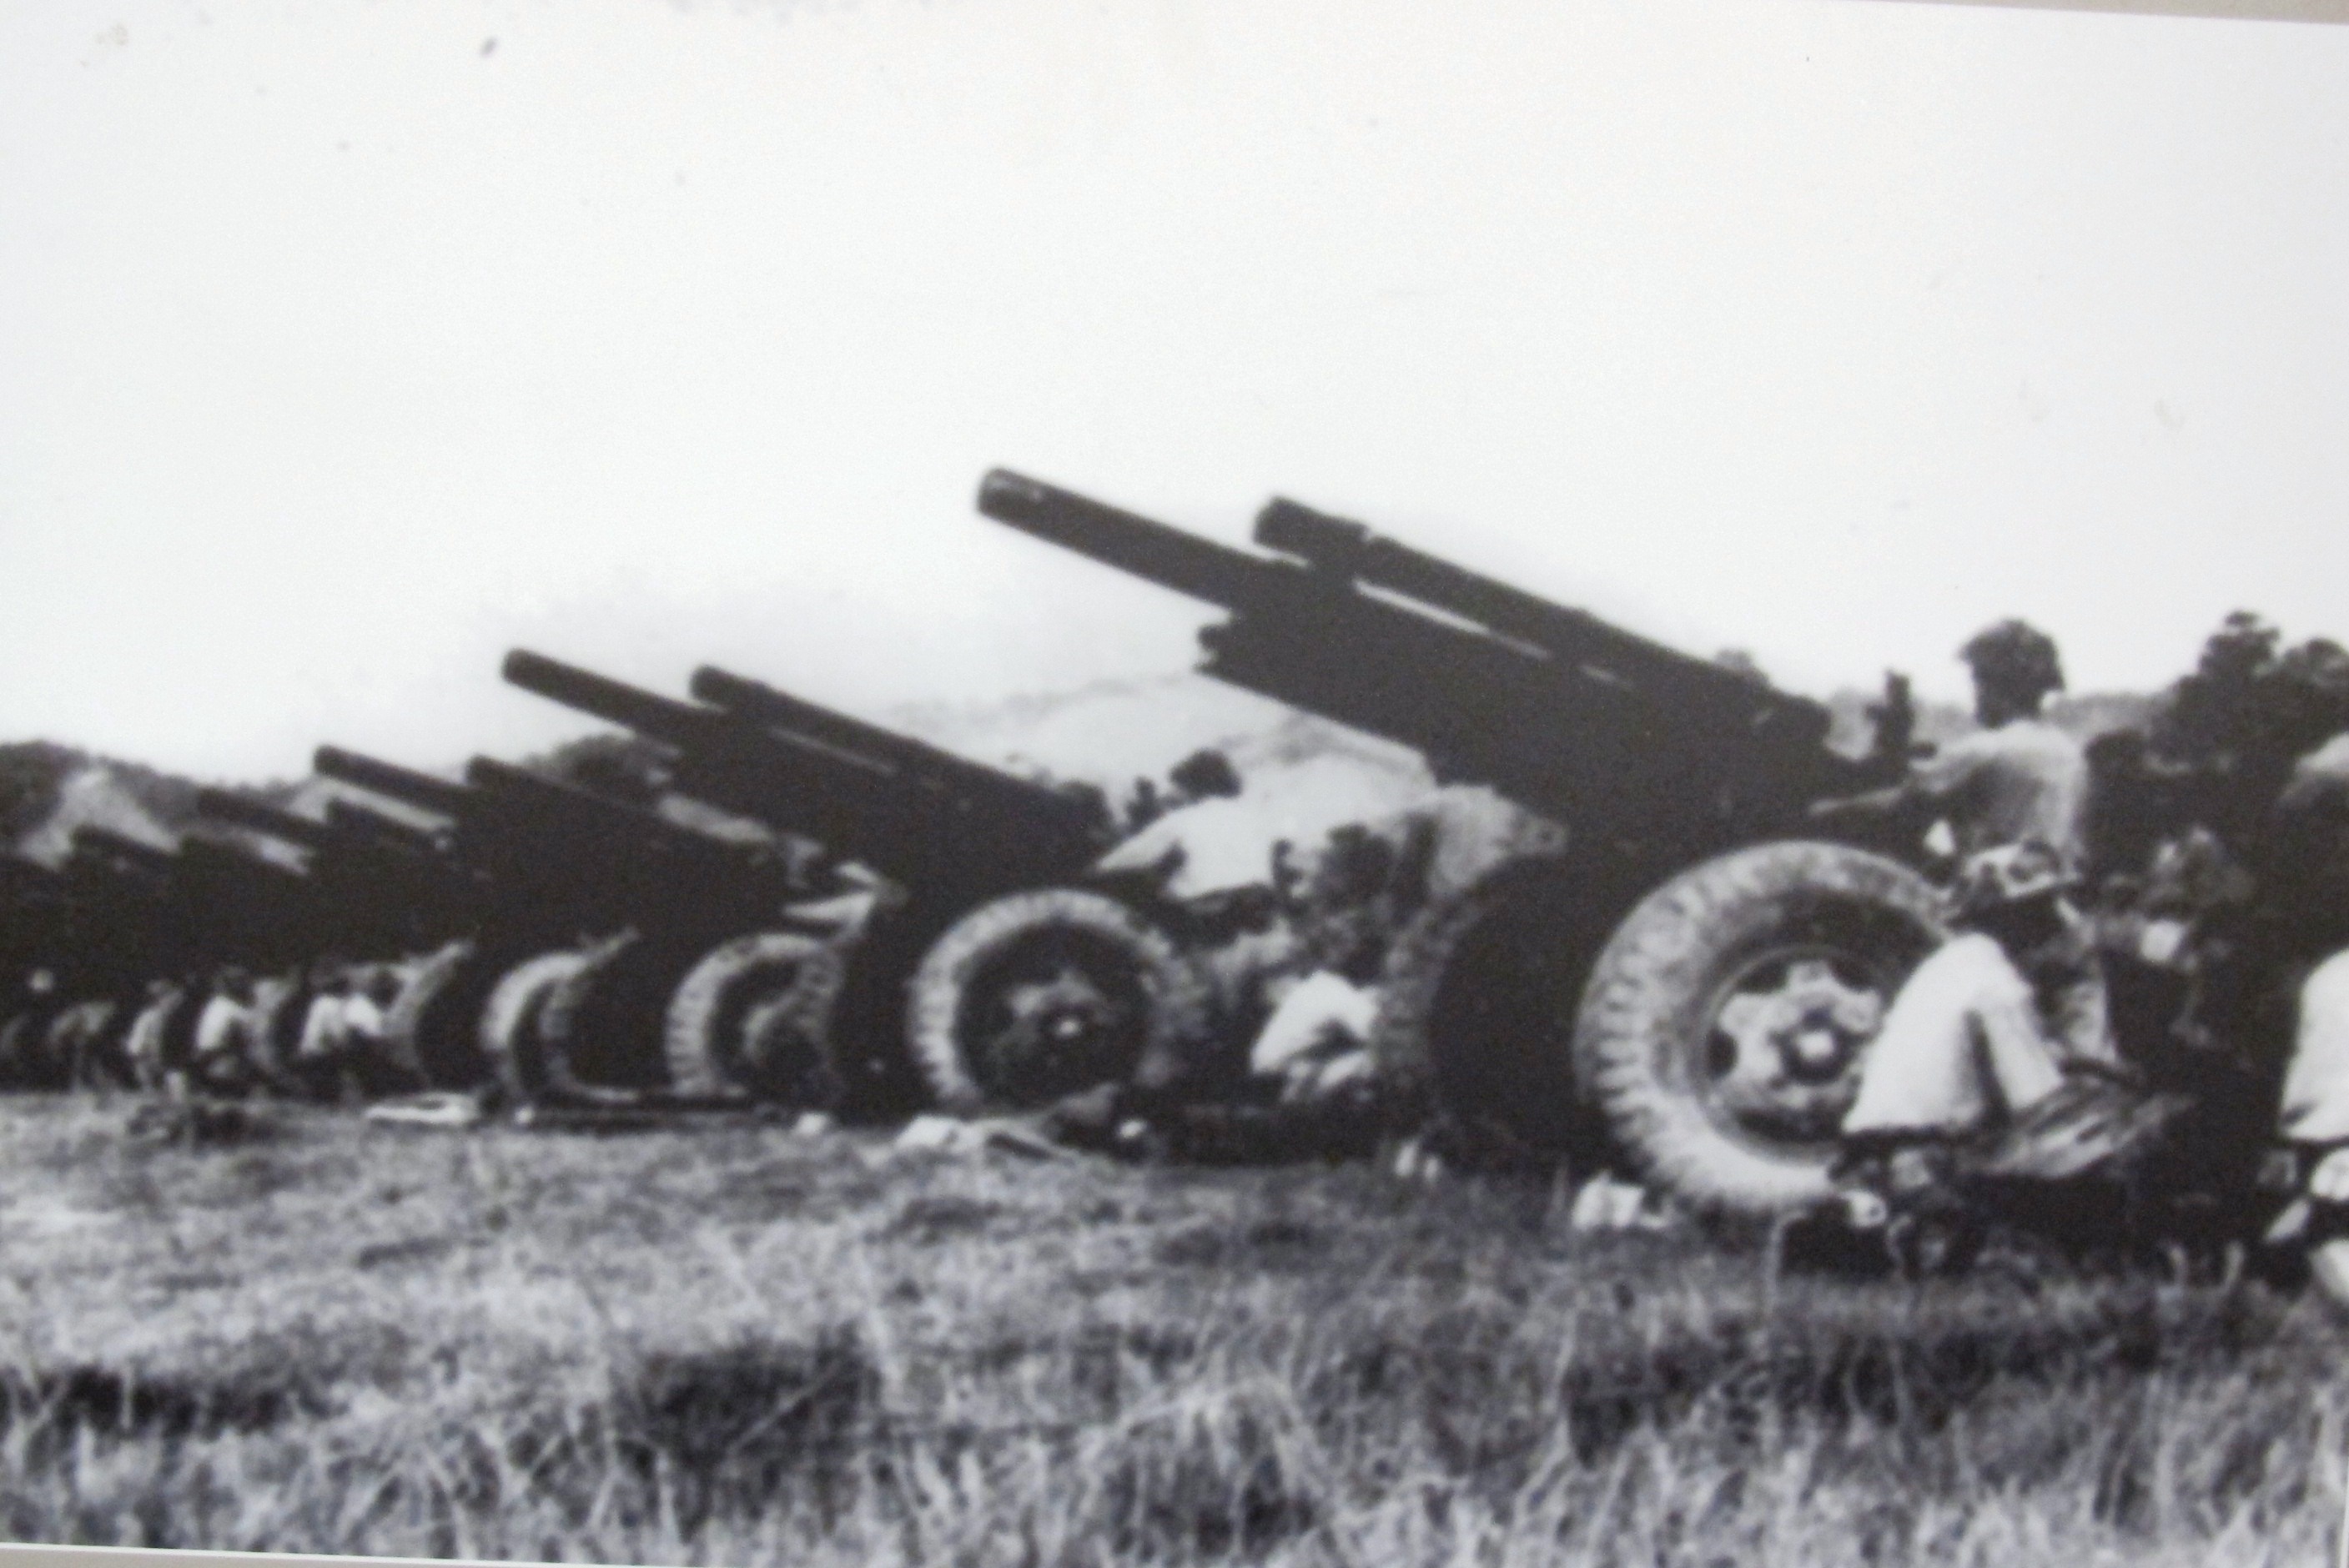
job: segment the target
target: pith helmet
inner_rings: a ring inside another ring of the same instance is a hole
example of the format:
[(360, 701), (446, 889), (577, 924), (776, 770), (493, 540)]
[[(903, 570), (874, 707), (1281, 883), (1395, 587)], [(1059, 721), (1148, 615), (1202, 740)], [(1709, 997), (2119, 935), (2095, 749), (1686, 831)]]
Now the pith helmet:
[(1956, 919), (1976, 919), (1992, 911), (2057, 894), (2073, 885), (2075, 879), (2061, 855), (2044, 841), (2028, 840), (1976, 852), (1962, 864), (1951, 890), (1951, 905)]
[(1959, 650), (1960, 657), (1970, 665), (1978, 682), (2033, 698), (2065, 688), (2058, 648), (2051, 636), (2020, 619), (2007, 619), (1982, 630)]

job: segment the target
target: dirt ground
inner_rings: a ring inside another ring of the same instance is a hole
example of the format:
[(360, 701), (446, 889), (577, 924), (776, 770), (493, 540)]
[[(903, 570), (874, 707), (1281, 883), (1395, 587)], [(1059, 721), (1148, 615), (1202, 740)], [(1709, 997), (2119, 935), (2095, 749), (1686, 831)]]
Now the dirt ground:
[(1754, 1564), (1846, 1563), (2302, 1564), (2330, 1561), (2349, 1451), (2348, 1331), (2316, 1298), (2040, 1269), (1993, 1269), (1961, 1283), (1859, 1284), (1774, 1273), (1765, 1253), (1685, 1233), (1588, 1234), (1567, 1224), (1568, 1195), (1539, 1184), (1463, 1180), (1413, 1185), (1368, 1167), (1206, 1172), (895, 1150), (883, 1136), (721, 1120), (623, 1133), (382, 1128), (345, 1112), (266, 1108), (240, 1136), (199, 1148), (128, 1139), (129, 1102), (22, 1096), (0, 1102), (0, 1523), (15, 1541), (645, 1563)]

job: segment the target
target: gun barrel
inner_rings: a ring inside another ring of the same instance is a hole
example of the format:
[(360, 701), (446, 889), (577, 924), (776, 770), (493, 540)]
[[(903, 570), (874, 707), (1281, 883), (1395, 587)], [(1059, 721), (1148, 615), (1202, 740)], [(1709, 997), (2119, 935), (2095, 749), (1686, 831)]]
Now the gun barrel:
[(440, 836), (428, 830), (353, 801), (334, 799), (326, 807), (326, 821), (332, 830), (347, 838), (375, 845), (384, 845), (419, 856), (439, 857), (446, 848)]
[(747, 714), (667, 699), (534, 654), (518, 650), (505, 661), (506, 678), (527, 689), (638, 730), (672, 747), (679, 755), (671, 786), (679, 792), (822, 843), (836, 855), (863, 861), (890, 876), (908, 880), (944, 875), (1032, 881), (1052, 874), (1034, 868), (1061, 847), (1061, 837), (1036, 831), (1034, 813), (1021, 820), (1000, 811), (969, 810), (971, 803), (859, 750), (765, 724)]
[(724, 717), (707, 708), (672, 699), (527, 650), (516, 649), (508, 654), (502, 665), (503, 679), (521, 688), (680, 748), (712, 742)]
[(696, 670), (689, 686), (695, 696), (727, 712), (876, 761), (914, 781), (965, 801), (977, 810), (1022, 819), (1033, 831), (1082, 838), (1094, 831), (1093, 814), (1083, 802), (987, 765), (711, 665)]
[(1228, 619), (1202, 632), (1206, 673), (1420, 749), (1443, 776), (1486, 782), (1537, 810), (1625, 838), (1690, 842), (1778, 820), (1846, 776), (1845, 760), (1826, 748), (1826, 709), (1375, 534), (1359, 524), (1277, 500), (1257, 518), (1257, 542), (1280, 553), (1259, 555), (1226, 548), (1000, 469), (983, 482), (978, 506), (985, 514), (1110, 565), (1231, 609)]
[(235, 791), (208, 787), (199, 790), (196, 805), (201, 815), (223, 824), (241, 828), (305, 848), (321, 848), (335, 836), (330, 825)]
[(1830, 717), (1824, 706), (1775, 690), (1746, 676), (1618, 627), (1587, 612), (1561, 605), (1376, 533), (1360, 522), (1324, 514), (1294, 501), (1276, 498), (1258, 513), (1254, 535), (1257, 542), (1330, 572), (1457, 614), (1567, 661), (1590, 661), (1661, 700), (1696, 707), (1705, 723), (1724, 716), (1750, 733), (1769, 732), (1801, 746), (1817, 745), (1829, 728)]
[(650, 810), (611, 799), (523, 768), (477, 756), (467, 765), (467, 782), (520, 811), (556, 826), (594, 833), (608, 841), (643, 845), (724, 848), (714, 839), (673, 822)]
[(990, 779), (1017, 786), (1017, 781), (926, 744), (711, 665), (697, 669), (688, 686), (694, 696), (727, 712), (889, 768), (943, 779), (960, 771), (987, 775)]
[(604, 797), (572, 784), (488, 758), (477, 758), (467, 768), (470, 781), (556, 832), (591, 845), (609, 863), (626, 867), (657, 901), (674, 902), (688, 887), (693, 903), (708, 907), (750, 902), (764, 909), (800, 890), (787, 861), (674, 820), (655, 810)]
[(999, 468), (983, 478), (977, 508), (984, 515), (1031, 535), (1189, 596), (1231, 610), (1261, 603), (1279, 591), (1286, 574), (1278, 563), (1204, 539), (1023, 475)]
[(466, 787), (410, 769), (332, 746), (319, 747), (314, 757), (314, 769), (320, 774), (448, 817), (460, 817), (471, 809), (476, 796)]

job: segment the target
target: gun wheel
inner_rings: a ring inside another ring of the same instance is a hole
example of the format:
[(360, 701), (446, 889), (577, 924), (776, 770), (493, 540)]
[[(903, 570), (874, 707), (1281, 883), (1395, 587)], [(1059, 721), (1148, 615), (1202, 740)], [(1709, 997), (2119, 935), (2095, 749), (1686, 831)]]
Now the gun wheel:
[(112, 999), (98, 999), (71, 1004), (51, 1016), (38, 1044), (41, 1054), (75, 1088), (93, 1089), (133, 1089), (142, 1086), (127, 1052), (127, 1037), (138, 1009)]
[(1569, 858), (1540, 854), (1505, 861), (1463, 888), (1426, 906), (1398, 935), (1381, 968), (1379, 1007), (1368, 1043), (1383, 1088), (1400, 1110), (1424, 1112), (1442, 1128), (1445, 1142), (1477, 1161), (1507, 1163), (1592, 1160), (1600, 1138), (1575, 1080), (1570, 1026), (1573, 1006), (1609, 921), (1625, 901), (1607, 896), (1603, 866), (1586, 870)]
[(664, 1021), (664, 1046), (672, 1090), (684, 1098), (755, 1099), (812, 1108), (828, 1106), (838, 1097), (830, 1062), (829, 1026), (844, 970), (834, 944), (802, 933), (758, 933), (730, 941), (700, 959), (676, 990)]
[(1894, 861), (1841, 845), (1790, 841), (1732, 852), (1686, 871), (1640, 903), (1598, 958), (1577, 1024), (1577, 1066), (1621, 1151), (1650, 1179), (1698, 1209), (1765, 1216), (1824, 1198), (1840, 1121), (1857, 1091), (1859, 1060), (1903, 981), (1941, 938), (1936, 898), (1925, 881)]
[(539, 1016), (536, 1039), (544, 1089), (552, 1099), (573, 1102), (629, 1104), (667, 1087), (667, 1068), (659, 1044), (663, 1013), (690, 959), (675, 946), (629, 930), (587, 948), (582, 965), (564, 975), (549, 993)]
[(563, 950), (536, 955), (512, 966), (493, 985), (480, 1017), (480, 1049), (493, 1067), (498, 1083), (512, 1104), (528, 1107), (555, 1097), (541, 1035), (544, 1011), (554, 990), (589, 964), (591, 952)]
[(1081, 1090), (1131, 1078), (1154, 1053), (1181, 1051), (1195, 1037), (1207, 1005), (1203, 982), (1169, 937), (1136, 911), (1107, 896), (1075, 889), (1048, 889), (1012, 894), (979, 907), (951, 926), (926, 954), (909, 983), (908, 1047), (938, 1105), (954, 1112), (1041, 1108)]
[(309, 1006), (316, 994), (299, 973), (266, 977), (257, 984), (249, 1028), (254, 1070), (273, 1092), (295, 1098), (306, 1098), (307, 1090), (295, 1066), (295, 1057)]
[(45, 1010), (29, 1006), (8, 1018), (5, 1026), (0, 1026), (0, 1087), (14, 1088), (47, 1088), (69, 1087), (69, 1075), (41, 1048), (51, 1016)]
[(471, 941), (457, 941), (440, 947), (412, 967), (386, 1013), (382, 1048), (393, 1068), (435, 1090), (462, 1090), (479, 1086), (493, 1073), (493, 1059), (482, 1050), (481, 1025), (491, 995), (509, 967)]

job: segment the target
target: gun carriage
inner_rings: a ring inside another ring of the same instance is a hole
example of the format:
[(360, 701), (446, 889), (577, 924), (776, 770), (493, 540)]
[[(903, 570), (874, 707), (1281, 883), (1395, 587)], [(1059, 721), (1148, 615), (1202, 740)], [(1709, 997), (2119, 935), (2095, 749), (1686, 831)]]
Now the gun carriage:
[(1598, 1158), (1605, 1143), (1683, 1197), (1721, 1211), (1771, 1212), (1818, 1194), (1860, 1053), (1901, 980), (1938, 937), (1936, 904), (1923, 879), (1884, 855), (1809, 836), (1807, 806), (1898, 775), (1909, 741), (1897, 688), (1881, 714), (1876, 753), (1856, 759), (1829, 748), (1826, 708), (1290, 501), (1274, 500), (1256, 520), (1257, 552), (1223, 545), (1001, 469), (984, 480), (977, 504), (988, 517), (1226, 612), (1201, 633), (1204, 673), (1422, 751), (1441, 779), (1481, 782), (1567, 830), (1563, 853), (1511, 862), (1421, 913), (1388, 952), (1373, 1048), (1388, 1078), (1453, 1121), (1569, 1160)]

